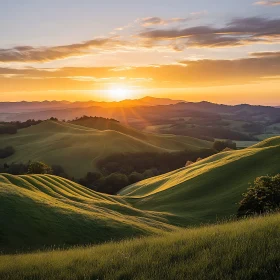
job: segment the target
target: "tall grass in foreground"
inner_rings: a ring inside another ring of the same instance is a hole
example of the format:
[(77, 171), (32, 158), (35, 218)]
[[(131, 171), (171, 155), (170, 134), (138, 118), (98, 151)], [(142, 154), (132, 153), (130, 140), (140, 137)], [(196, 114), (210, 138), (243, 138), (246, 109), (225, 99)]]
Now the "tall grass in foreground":
[(196, 229), (180, 230), (174, 233), (167, 233), (159, 237), (151, 237), (102, 245), (88, 248), (79, 248), (66, 251), (57, 251), (18, 255), (0, 256), (0, 279), (103, 279), (211, 279), (280, 279), (280, 214), (274, 215), (213, 226), (208, 226)]

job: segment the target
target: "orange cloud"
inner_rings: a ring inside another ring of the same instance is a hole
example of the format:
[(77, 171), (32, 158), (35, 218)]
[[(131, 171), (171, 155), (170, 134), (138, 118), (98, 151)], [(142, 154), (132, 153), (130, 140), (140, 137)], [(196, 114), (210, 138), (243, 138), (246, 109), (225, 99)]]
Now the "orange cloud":
[(261, 52), (252, 54), (246, 58), (231, 60), (209, 60), (209, 59), (193, 61), (188, 60), (182, 61), (178, 64), (137, 67), (118, 68), (112, 67), (73, 67), (57, 69), (22, 69), (0, 68), (0, 86), (2, 92), (10, 92), (24, 90), (91, 90), (108, 88), (108, 85), (115, 83), (123, 83), (133, 87), (154, 88), (177, 88), (200, 87), (222, 86), (233, 85), (244, 85), (260, 81), (264, 78), (270, 79), (272, 77), (275, 79), (280, 76), (280, 52)]

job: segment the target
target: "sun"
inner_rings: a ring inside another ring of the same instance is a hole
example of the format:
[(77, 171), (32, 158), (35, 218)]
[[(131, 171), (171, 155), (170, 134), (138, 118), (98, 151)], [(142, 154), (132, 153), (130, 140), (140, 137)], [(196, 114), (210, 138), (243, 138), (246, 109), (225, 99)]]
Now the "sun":
[(109, 91), (110, 99), (117, 101), (121, 101), (129, 98), (131, 94), (129, 89), (122, 87), (116, 87), (109, 89)]

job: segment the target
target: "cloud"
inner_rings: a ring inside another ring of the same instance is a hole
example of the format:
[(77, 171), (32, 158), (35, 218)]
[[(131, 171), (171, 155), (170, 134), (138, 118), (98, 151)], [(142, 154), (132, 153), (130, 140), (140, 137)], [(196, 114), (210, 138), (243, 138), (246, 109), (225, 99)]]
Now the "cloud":
[(126, 43), (114, 37), (109, 38), (100, 38), (87, 41), (82, 43), (50, 47), (46, 47), (18, 46), (8, 49), (0, 49), (0, 62), (43, 62), (55, 60), (62, 59), (75, 56), (81, 56), (88, 55), (90, 50), (95, 49), (114, 49), (114, 48), (126, 45)]
[(166, 25), (174, 23), (183, 23), (192, 20), (200, 18), (203, 15), (207, 14), (207, 11), (198, 11), (200, 12), (196, 12), (190, 13), (188, 17), (184, 18), (173, 18), (165, 19), (158, 17), (150, 17), (142, 18), (135, 21), (139, 23), (140, 23), (140, 25), (144, 27), (148, 27), (158, 25)]
[(267, 1), (258, 1), (253, 4), (258, 5), (273, 6), (280, 5), (280, 1), (274, 0), (269, 0)]
[(175, 48), (181, 49), (187, 47), (221, 47), (238, 46), (256, 43), (273, 43), (280, 38), (280, 19), (269, 19), (258, 17), (251, 17), (249, 18), (237, 18), (228, 22), (226, 25), (220, 27), (206, 26), (196, 26), (185, 28), (179, 28), (181, 27), (167, 29), (157, 28), (145, 30), (138, 34), (140, 38), (148, 40), (154, 43), (161, 41), (172, 42), (176, 41)]
[(280, 57), (280, 52), (254, 52), (256, 53), (251, 53), (251, 56), (258, 57)]
[[(83, 56), (97, 54), (106, 51), (145, 51), (148, 49), (152, 49), (168, 51), (181, 51), (187, 48), (194, 47), (204, 47), (211, 48), (240, 46), (244, 45), (260, 43), (276, 43), (280, 41), (280, 19), (270, 19), (258, 17), (244, 18), (237, 18), (232, 20), (221, 26), (209, 26), (205, 25), (182, 28), (181, 24), (167, 27), (166, 24), (173, 23), (181, 23), (186, 21), (190, 18), (180, 18), (164, 19), (157, 17), (152, 17), (139, 20), (140, 24), (146, 27), (142, 32), (129, 36), (124, 37), (116, 36), (104, 38), (98, 38), (80, 43), (56, 46), (43, 46), (39, 47), (31, 46), (16, 46), (12, 48), (0, 49), (0, 62), (4, 63), (15, 62), (23, 62), (27, 63), (34, 62), (45, 62), (79, 56)], [(136, 32), (132, 27), (131, 33)], [(197, 14), (192, 15), (197, 17)]]
[(188, 18), (179, 18), (163, 19), (159, 17), (147, 17), (149, 18), (144, 18), (139, 20), (141, 26), (147, 27), (155, 25), (165, 25), (173, 23), (180, 23), (185, 22), (189, 20)]
[(35, 68), (22, 69), (0, 68), (0, 86), (2, 92), (11, 92), (27, 90), (29, 91), (44, 90), (83, 90), (106, 89), (110, 83), (124, 82), (130, 86), (139, 86), (149, 88), (174, 88), (203, 87), (219, 86), (238, 85), (243, 85), (270, 79), (272, 77), (279, 80), (280, 74), (280, 52), (264, 52), (262, 53), (254, 53), (245, 58), (232, 60), (218, 60), (204, 59), (195, 61), (187, 60), (181, 61), (177, 64), (165, 65), (159, 65), (140, 67), (126, 67), (121, 69), (113, 67), (73, 67), (57, 69), (34, 69)]

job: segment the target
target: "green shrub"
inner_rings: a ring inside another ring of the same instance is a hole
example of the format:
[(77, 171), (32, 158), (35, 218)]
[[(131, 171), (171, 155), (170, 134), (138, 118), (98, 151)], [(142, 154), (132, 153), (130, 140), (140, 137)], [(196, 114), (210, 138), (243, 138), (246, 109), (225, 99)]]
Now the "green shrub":
[(51, 167), (42, 162), (31, 162), (28, 167), (28, 174), (52, 174), (53, 172)]
[(213, 145), (213, 149), (219, 152), (220, 152), (226, 149), (227, 148), (229, 148), (235, 150), (237, 149), (237, 147), (236, 143), (230, 140), (223, 141), (219, 140), (215, 140), (214, 144)]
[(245, 216), (256, 214), (261, 214), (275, 211), (280, 208), (280, 174), (272, 177), (270, 176), (264, 176), (256, 178), (253, 184), (243, 196), (244, 197), (240, 203), (240, 206), (238, 210), (238, 217)]
[(129, 183), (132, 184), (133, 184), (140, 181), (144, 179), (144, 178), (143, 174), (137, 172), (133, 172), (129, 175), (128, 180), (129, 178)]
[(100, 178), (97, 182), (97, 186), (96, 190), (104, 193), (111, 194), (115, 194), (123, 188), (129, 185), (129, 181), (128, 177), (124, 174), (118, 173), (113, 173), (109, 175), (110, 176)]

